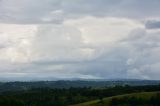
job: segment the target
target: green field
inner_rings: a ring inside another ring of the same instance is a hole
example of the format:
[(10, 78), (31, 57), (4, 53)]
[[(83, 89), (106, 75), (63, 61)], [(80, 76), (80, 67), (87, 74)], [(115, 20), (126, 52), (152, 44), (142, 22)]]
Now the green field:
[(134, 93), (121, 95), (109, 97), (104, 98), (103, 101), (103, 105), (102, 104), (100, 101), (101, 100), (96, 100), (83, 103), (79, 104), (72, 105), (70, 106), (104, 106), (104, 105), (107, 106), (109, 105), (110, 101), (114, 98), (130, 97), (142, 98), (147, 99), (148, 99), (152, 96), (154, 96), (158, 93), (160, 92), (142, 92), (140, 93)]

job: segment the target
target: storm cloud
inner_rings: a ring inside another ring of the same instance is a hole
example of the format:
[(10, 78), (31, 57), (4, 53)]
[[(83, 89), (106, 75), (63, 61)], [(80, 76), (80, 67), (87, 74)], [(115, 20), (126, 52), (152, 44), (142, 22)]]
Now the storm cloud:
[(160, 3), (159, 0), (115, 0), (47, 0), (43, 1), (35, 0), (1, 0), (0, 3), (0, 73), (0, 78), (4, 79), (31, 80), (43, 80), (73, 78), (98, 79), (97, 78), (107, 79), (116, 78), (127, 78), (150, 79), (159, 79), (160, 71), (160, 57), (158, 53), (160, 52), (160, 36), (159, 38), (160, 30), (160, 22), (159, 7)]
[(146, 26), (147, 29), (159, 29), (160, 27), (160, 21), (156, 20), (150, 20), (148, 21), (147, 21), (145, 26)]

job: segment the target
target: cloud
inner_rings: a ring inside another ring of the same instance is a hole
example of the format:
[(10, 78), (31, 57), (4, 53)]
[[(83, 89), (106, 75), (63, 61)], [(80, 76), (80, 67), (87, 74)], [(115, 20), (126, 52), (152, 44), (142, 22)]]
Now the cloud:
[(0, 3), (0, 22), (3, 23), (21, 24), (38, 24), (51, 23), (58, 24), (62, 22), (63, 20), (61, 8), (60, 9), (61, 4), (61, 0), (47, 0), (39, 2), (39, 0), (33, 0), (35, 1), (29, 0), (13, 0), (15, 1), (9, 0), (2, 0)]
[(160, 39), (159, 22), (160, 17), (158, 12), (160, 3), (159, 0), (149, 1), (151, 0), (118, 0), (120, 1), (114, 0), (47, 0), (43, 1), (35, 0), (0, 0), (0, 67), (1, 77), (6, 77), (14, 76), (10, 79), (32, 79), (33, 77), (37, 79), (64, 78), (118, 78), (134, 78), (159, 79), (157, 75), (160, 75), (158, 66), (160, 58), (158, 53), (160, 52), (159, 43)]
[(160, 4), (159, 0), (149, 1), (151, 0), (140, 0), (142, 1), (134, 0), (118, 0), (120, 1), (114, 0), (63, 0), (47, 0), (39, 2), (39, 0), (10, 0), (1, 0), (0, 3), (0, 22), (2, 23), (23, 24), (60, 24), (64, 22), (62, 21), (72, 18), (79, 18), (88, 16), (101, 17), (119, 17), (123, 18), (142, 19), (147, 19), (156, 17), (156, 18), (160, 17), (158, 11), (156, 11), (160, 9), (159, 4)]
[[(80, 76), (87, 75), (95, 77), (105, 77), (104, 75), (107, 74), (106, 77), (110, 76), (111, 72), (113, 74), (112, 77), (115, 77), (121, 73), (124, 68), (125, 67), (119, 68), (125, 65), (122, 56), (124, 52), (117, 54), (116, 48), (118, 49), (118, 47), (115, 47), (111, 44), (115, 44), (119, 39), (124, 38), (128, 36), (127, 32), (129, 33), (133, 28), (141, 27), (141, 23), (138, 24), (132, 20), (126, 19), (113, 18), (109, 17), (107, 18), (103, 18), (85, 17), (85, 18), (74, 20), (68, 20), (63, 23), (63, 25), (52, 25), (48, 24), (44, 25), (26, 25), (4, 24), (1, 25), (1, 39), (4, 43), (6, 47), (1, 51), (1, 62), (6, 61), (5, 65), (2, 65), (1, 68), (3, 73), (15, 73), (19, 74), (17, 73), (22, 73), (26, 76), (33, 74), (31, 73), (36, 73), (40, 76), (42, 76), (42, 73), (49, 73), (54, 76), (58, 74), (59, 76), (66, 71), (71, 74), (76, 75), (76, 74)], [(112, 32), (117, 29), (116, 33)], [(6, 65), (9, 65), (10, 66), (6, 68)], [(127, 33), (121, 33), (125, 31)], [(114, 67), (116, 64), (117, 68)], [(116, 73), (115, 76), (113, 73)], [(14, 70), (14, 72), (11, 71)]]
[(153, 31), (142, 29), (146, 32), (142, 35), (144, 36), (141, 36), (141, 32), (139, 31), (138, 30), (135, 36), (139, 33), (139, 37), (134, 38), (133, 41), (129, 40), (127, 40), (127, 44), (132, 47), (128, 47), (130, 48), (130, 56), (128, 58), (127, 63), (128, 67), (127, 72), (129, 77), (134, 77), (134, 78), (138, 77), (138, 78), (155, 79), (160, 79), (155, 75), (160, 73), (158, 70), (158, 67), (154, 68), (155, 65), (156, 67), (158, 63), (159, 65), (159, 60), (160, 58), (158, 54), (156, 53), (158, 53), (160, 49), (159, 38), (159, 31)]
[(118, 0), (120, 1), (114, 0), (75, 0), (77, 1), (71, 0), (67, 0), (69, 1), (64, 0), (62, 4), (62, 6), (64, 9), (64, 14), (68, 16), (66, 17), (80, 17), (88, 15), (90, 16), (101, 17), (109, 16), (118, 17), (126, 17), (130, 18), (137, 19), (151, 18), (157, 16), (159, 17), (158, 12), (160, 2), (157, 0), (152, 1), (148, 0), (140, 0), (142, 1), (134, 0)]
[(36, 30), (36, 26), (32, 25), (33, 26), (29, 25), (28, 26), (26, 25), (18, 25), (10, 24), (12, 25), (4, 24), (0, 24), (0, 43), (1, 41), (0, 45), (3, 47), (0, 49), (0, 55), (1, 59), (0, 60), (7, 61), (11, 63), (12, 62), (20, 62), (24, 61), (23, 62), (27, 61), (27, 60), (30, 56), (30, 48), (33, 35), (34, 37), (34, 33)]
[(149, 20), (151, 21), (147, 21), (145, 25), (147, 29), (159, 29), (160, 27), (160, 21), (154, 20)]

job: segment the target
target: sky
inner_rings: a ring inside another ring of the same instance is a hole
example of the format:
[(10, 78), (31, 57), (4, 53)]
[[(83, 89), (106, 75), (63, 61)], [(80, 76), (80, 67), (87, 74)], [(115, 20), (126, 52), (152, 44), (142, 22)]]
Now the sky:
[(0, 80), (6, 79), (9, 80), (45, 80), (68, 79), (114, 79), (118, 78), (131, 79), (142, 79), (159, 80), (160, 78), (160, 23), (160, 0), (0, 0)]

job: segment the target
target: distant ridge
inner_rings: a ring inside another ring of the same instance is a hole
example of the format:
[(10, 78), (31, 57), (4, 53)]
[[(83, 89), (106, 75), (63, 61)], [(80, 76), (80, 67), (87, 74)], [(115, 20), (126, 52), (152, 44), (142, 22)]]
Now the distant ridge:
[(153, 85), (159, 85), (160, 83), (160, 81), (158, 80), (145, 80), (125, 79), (121, 80), (117, 79), (104, 80), (86, 80), (75, 79), (77, 80), (66, 80), (50, 81), (15, 81), (9, 82), (11, 81), (6, 81), (0, 82), (0, 92), (5, 91), (20, 90), (24, 90), (32, 88), (68, 88), (75, 87), (73, 88), (82, 87), (86, 87), (101, 88), (117, 86), (124, 86), (128, 85), (132, 86), (136, 86)]
[(98, 78), (100, 79), (94, 79), (80, 78), (58, 78), (54, 77), (42, 78), (23, 78), (19, 77), (21, 78), (0, 78), (0, 82), (16, 82), (14, 81), (22, 82), (20, 81), (25, 82), (29, 82), (44, 81), (160, 81), (160, 80), (155, 80), (141, 79), (134, 79), (130, 78), (132, 79), (124, 78), (118, 78), (106, 79), (100, 78), (102, 79)]

